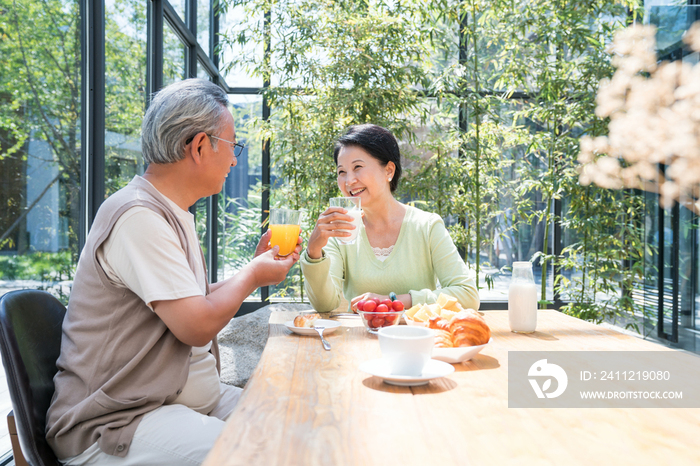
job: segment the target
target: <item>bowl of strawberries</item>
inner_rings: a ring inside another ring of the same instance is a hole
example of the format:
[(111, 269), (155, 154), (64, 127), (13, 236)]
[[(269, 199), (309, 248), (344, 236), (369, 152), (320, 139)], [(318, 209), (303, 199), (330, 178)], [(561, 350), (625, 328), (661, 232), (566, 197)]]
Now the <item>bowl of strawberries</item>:
[(372, 334), (376, 334), (380, 328), (398, 325), (401, 317), (404, 311), (404, 306), (402, 302), (398, 300), (387, 299), (381, 300), (377, 298), (371, 298), (357, 302), (357, 312), (361, 317), (366, 329)]

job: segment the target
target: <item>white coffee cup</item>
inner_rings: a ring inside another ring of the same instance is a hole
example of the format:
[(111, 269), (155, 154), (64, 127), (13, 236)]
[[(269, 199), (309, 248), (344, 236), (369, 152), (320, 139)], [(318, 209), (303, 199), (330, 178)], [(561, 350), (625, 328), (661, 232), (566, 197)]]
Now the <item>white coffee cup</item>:
[(435, 338), (433, 330), (425, 327), (401, 325), (381, 328), (378, 332), (379, 342), (382, 356), (389, 364), (391, 375), (408, 376), (421, 376), (425, 366), (431, 358)]

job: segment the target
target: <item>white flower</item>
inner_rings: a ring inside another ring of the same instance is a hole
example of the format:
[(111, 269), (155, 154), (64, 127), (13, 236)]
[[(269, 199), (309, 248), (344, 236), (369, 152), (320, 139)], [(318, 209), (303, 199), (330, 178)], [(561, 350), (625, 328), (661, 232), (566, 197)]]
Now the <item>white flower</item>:
[(695, 51), (700, 52), (700, 22), (695, 22), (684, 35), (683, 40)]
[(653, 165), (645, 161), (643, 161), (635, 165), (636, 172), (640, 179), (648, 181), (653, 181), (657, 176), (657, 169)]
[(680, 190), (679, 186), (675, 183), (671, 181), (666, 181), (660, 186), (661, 202), (664, 208), (668, 209), (672, 207), (674, 200), (678, 199), (680, 194)]
[[(597, 99), (596, 115), (609, 118), (608, 137), (581, 137), (579, 160), (582, 164), (579, 170), (581, 184), (593, 183), (608, 188), (641, 187), (646, 183), (657, 183), (662, 205), (669, 206), (681, 197), (689, 194), (696, 198), (700, 188), (700, 64), (693, 65), (679, 61), (657, 65), (655, 54), (655, 28), (648, 26), (633, 26), (618, 32), (610, 49), (613, 54), (612, 63), (618, 68), (612, 78), (601, 81)], [(683, 38), (694, 49), (700, 51), (700, 22), (696, 22)], [(658, 173), (659, 163), (666, 165), (665, 178)]]
[(609, 152), (610, 148), (607, 137), (603, 136), (599, 136), (592, 140), (593, 152), (597, 154), (604, 154)]

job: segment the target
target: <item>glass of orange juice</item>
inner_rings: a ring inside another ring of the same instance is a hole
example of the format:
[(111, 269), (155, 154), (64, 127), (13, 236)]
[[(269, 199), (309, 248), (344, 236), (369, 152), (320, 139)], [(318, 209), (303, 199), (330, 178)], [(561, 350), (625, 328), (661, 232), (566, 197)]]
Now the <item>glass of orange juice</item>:
[(270, 242), (271, 246), (279, 245), (279, 256), (286, 256), (292, 253), (296, 247), (300, 231), (300, 227), (301, 211), (289, 209), (270, 209), (270, 216), (269, 227), (271, 231), (271, 237)]

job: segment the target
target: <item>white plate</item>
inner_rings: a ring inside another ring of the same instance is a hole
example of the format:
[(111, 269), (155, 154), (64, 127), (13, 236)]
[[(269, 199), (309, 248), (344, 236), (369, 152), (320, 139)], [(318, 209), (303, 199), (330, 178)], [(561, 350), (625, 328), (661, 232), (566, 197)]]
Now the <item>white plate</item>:
[[(294, 326), (294, 322), (293, 321), (288, 321), (284, 324), (287, 328), (293, 332), (301, 335), (305, 335), (318, 336), (318, 332), (312, 328), (304, 327), (298, 327)], [(324, 334), (325, 335), (334, 331), (341, 325), (339, 322), (331, 320), (323, 319), (318, 319), (314, 322), (314, 326), (325, 327)]]
[(489, 342), (483, 345), (452, 348), (433, 348), (432, 358), (449, 363), (458, 363), (469, 360), (475, 356), (486, 346), (493, 340), (491, 338)]
[(388, 361), (382, 359), (376, 359), (360, 364), (359, 369), (362, 371), (381, 378), (385, 383), (400, 386), (416, 386), (428, 384), (430, 380), (446, 376), (450, 374), (455, 370), (453, 366), (444, 362), (433, 359), (429, 360), (425, 367), (421, 376), (411, 376), (391, 375)]

